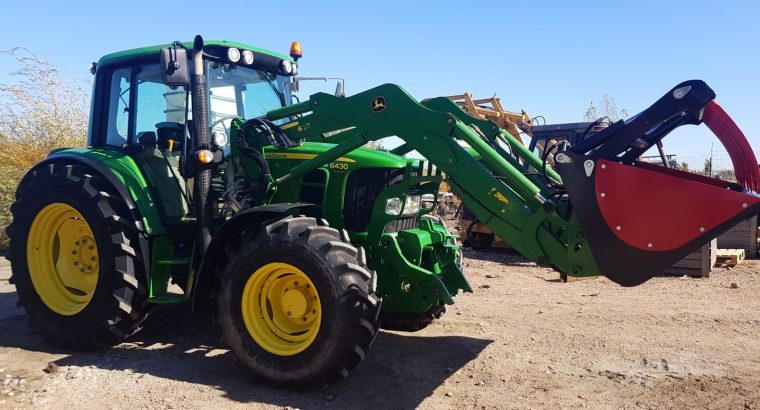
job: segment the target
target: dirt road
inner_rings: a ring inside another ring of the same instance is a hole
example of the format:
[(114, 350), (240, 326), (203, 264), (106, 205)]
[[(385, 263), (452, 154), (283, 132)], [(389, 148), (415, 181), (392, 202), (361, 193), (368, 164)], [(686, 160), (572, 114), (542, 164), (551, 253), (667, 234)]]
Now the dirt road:
[[(602, 278), (560, 284), (555, 273), (510, 254), (467, 252), (466, 271), (476, 293), (460, 295), (441, 321), (416, 334), (382, 332), (365, 364), (348, 381), (320, 392), (297, 393), (253, 385), (219, 341), (219, 333), (177, 309), (158, 311), (150, 317), (143, 331), (116, 347), (100, 352), (78, 353), (62, 350), (41, 341), (39, 334), (28, 326), (23, 312), (15, 307), (15, 288), (6, 282), (10, 272), (4, 259), (0, 269), (0, 408), (357, 408), (642, 408), (760, 408), (760, 261), (748, 261), (733, 270), (719, 269), (708, 279), (663, 277), (634, 288), (622, 288)], [(57, 364), (57, 372), (43, 372), (50, 361)]]

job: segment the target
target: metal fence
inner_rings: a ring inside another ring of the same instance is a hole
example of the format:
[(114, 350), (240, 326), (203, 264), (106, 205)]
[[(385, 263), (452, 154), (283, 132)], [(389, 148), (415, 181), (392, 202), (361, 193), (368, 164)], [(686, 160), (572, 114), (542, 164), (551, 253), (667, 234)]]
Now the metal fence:
[[(731, 179), (733, 175), (733, 166), (729, 154), (725, 151), (715, 151), (710, 154), (680, 156), (676, 154), (667, 155), (668, 166), (699, 174), (727, 179)], [(658, 164), (662, 164), (662, 158), (658, 155), (650, 155), (642, 157), (644, 161)], [(760, 163), (760, 157), (757, 162)]]

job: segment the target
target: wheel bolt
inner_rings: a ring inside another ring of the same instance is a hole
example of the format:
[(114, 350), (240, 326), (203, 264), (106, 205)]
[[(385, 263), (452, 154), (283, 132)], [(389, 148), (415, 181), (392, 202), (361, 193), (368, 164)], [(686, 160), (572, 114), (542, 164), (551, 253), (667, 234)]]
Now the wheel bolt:
[(306, 322), (304, 321), (308, 320), (304, 317), (302, 319), (302, 321)]
[(289, 311), (286, 312), (287, 316), (292, 316), (292, 313)]
[(313, 309), (312, 312), (314, 314), (318, 313), (317, 312), (316, 309)]
[(94, 245), (90, 245), (88, 248), (91, 250), (95, 249), (94, 248)]
[(299, 284), (298, 280), (297, 282), (296, 280), (294, 283), (295, 286), (298, 286)]
[(78, 242), (77, 240), (75, 243), (76, 246), (79, 246), (80, 244), (79, 240)]
[(72, 255), (76, 255), (77, 253), (77, 251), (76, 250), (72, 250)]
[(91, 259), (91, 261), (95, 261), (96, 259), (97, 258), (93, 256), (89, 259)]
[(309, 289), (307, 288), (310, 288), (310, 286), (311, 285), (307, 284), (306, 283), (305, 288)]

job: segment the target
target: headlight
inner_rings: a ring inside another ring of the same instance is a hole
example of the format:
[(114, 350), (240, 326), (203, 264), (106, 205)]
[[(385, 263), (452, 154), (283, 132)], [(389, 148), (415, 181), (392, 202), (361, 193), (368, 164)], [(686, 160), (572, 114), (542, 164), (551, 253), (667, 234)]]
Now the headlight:
[(225, 146), (228, 142), (228, 138), (225, 132), (221, 131), (215, 131), (213, 135), (213, 140), (216, 145), (216, 146), (221, 147)]
[(420, 209), (421, 197), (420, 195), (415, 196), (411, 196), (411, 195), (406, 198), (404, 210), (404, 215), (409, 215), (418, 213)]
[(385, 210), (386, 214), (391, 215), (397, 215), (401, 214), (402, 202), (404, 206), (403, 215), (409, 215), (416, 214), (420, 211), (421, 197), (420, 195), (412, 196), (411, 195), (406, 197), (404, 201), (397, 197), (391, 198), (387, 200)]
[(240, 59), (241, 58), (241, 54), (239, 50), (238, 49), (233, 47), (234, 48), (228, 48), (227, 53), (227, 57), (229, 61), (233, 63), (237, 63)]
[(251, 65), (254, 61), (254, 56), (252, 51), (250, 50), (244, 50), (242, 54), (242, 58), (243, 62), (247, 65)]
[(286, 74), (290, 75), (293, 71), (293, 65), (291, 61), (287, 60), (282, 60), (281, 65), (282, 71)]
[(397, 197), (393, 198), (387, 199), (385, 211), (387, 215), (399, 215), (400, 211), (401, 211), (402, 203), (401, 199)]

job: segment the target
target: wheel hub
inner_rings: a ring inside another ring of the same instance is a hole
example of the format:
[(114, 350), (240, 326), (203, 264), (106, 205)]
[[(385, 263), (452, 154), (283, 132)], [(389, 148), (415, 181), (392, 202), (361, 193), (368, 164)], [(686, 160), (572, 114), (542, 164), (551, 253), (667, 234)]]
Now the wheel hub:
[(92, 298), (97, 284), (99, 273), (99, 254), (92, 230), (81, 214), (72, 206), (62, 203), (52, 203), (41, 209), (35, 217), (30, 228), (27, 244), (27, 263), (34, 288), (42, 301), (54, 312), (68, 316), (78, 313), (85, 308)]
[(271, 353), (283, 356), (293, 355), (301, 352), (311, 345), (317, 335), (321, 321), (321, 308), (318, 294), (311, 279), (300, 269), (290, 264), (278, 262), (274, 262), (265, 265), (255, 271), (249, 278), (245, 286), (241, 304), (244, 322), (248, 331), (258, 345)]

